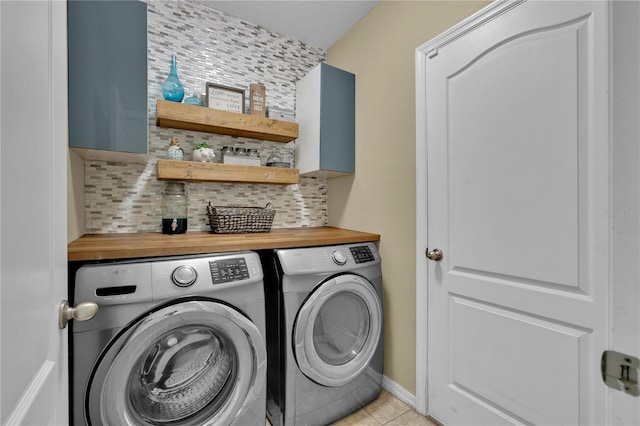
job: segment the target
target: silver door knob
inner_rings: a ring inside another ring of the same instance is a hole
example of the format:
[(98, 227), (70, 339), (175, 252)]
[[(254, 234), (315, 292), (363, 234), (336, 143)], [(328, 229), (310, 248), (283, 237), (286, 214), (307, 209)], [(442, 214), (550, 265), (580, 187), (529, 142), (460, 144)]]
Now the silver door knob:
[(428, 259), (438, 262), (438, 261), (442, 260), (443, 256), (443, 252), (439, 249), (438, 248), (431, 250), (430, 252), (428, 248), (427, 248), (425, 252)]
[(83, 302), (78, 304), (74, 307), (70, 307), (67, 300), (63, 300), (60, 304), (59, 311), (59, 328), (64, 329), (69, 321), (69, 320), (74, 319), (78, 321), (86, 321), (94, 317), (98, 310), (98, 305), (93, 302)]

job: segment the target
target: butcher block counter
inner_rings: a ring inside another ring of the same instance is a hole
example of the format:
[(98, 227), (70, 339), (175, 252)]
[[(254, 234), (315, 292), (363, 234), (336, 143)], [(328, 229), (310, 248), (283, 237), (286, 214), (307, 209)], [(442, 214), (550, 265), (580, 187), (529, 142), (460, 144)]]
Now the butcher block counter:
[(329, 245), (355, 243), (380, 240), (381, 235), (332, 227), (309, 227), (305, 228), (295, 228), (273, 229), (269, 232), (244, 234), (215, 234), (208, 231), (188, 232), (184, 234), (172, 235), (157, 233), (113, 234), (87, 234), (70, 243), (68, 247), (68, 261), (89, 261), (148, 257), (226, 252)]

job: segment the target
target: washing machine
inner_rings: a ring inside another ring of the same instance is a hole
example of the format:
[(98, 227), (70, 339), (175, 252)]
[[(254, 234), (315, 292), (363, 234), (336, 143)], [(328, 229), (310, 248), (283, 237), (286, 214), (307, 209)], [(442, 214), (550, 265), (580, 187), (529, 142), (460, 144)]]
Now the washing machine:
[(368, 242), (357, 244), (276, 250), (260, 253), (265, 275), (267, 330), (267, 416), (272, 425), (325, 425), (356, 411), (376, 398), (381, 390), (383, 370), (383, 298), (381, 260), (374, 243)]
[(94, 318), (84, 322), (73, 321), (71, 333), (72, 414), (75, 425), (264, 425), (266, 392), (265, 306), (262, 269), (258, 255), (252, 252), (238, 252), (215, 255), (158, 258), (82, 265), (73, 274), (72, 288), (75, 302), (96, 302), (100, 308)]

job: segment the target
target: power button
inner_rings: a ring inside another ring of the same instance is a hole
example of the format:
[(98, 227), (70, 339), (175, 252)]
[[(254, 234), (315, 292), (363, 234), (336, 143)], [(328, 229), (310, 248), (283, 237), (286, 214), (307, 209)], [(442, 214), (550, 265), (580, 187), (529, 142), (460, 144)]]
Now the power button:
[(347, 262), (347, 258), (343, 252), (338, 250), (336, 250), (332, 252), (331, 256), (333, 261), (338, 265), (343, 265)]
[(182, 265), (175, 269), (172, 274), (172, 279), (174, 283), (178, 286), (183, 287), (187, 287), (191, 285), (195, 282), (197, 278), (197, 274), (196, 270), (192, 267), (187, 265)]

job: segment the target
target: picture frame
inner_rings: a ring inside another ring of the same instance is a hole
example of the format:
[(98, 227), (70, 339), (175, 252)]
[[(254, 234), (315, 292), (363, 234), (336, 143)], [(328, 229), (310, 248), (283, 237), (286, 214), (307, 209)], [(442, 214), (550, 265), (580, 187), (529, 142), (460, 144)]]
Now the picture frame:
[(244, 113), (245, 105), (245, 91), (241, 89), (220, 85), (213, 83), (206, 83), (206, 101), (207, 107), (231, 112)]

